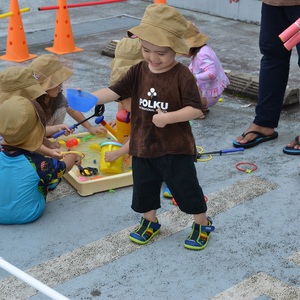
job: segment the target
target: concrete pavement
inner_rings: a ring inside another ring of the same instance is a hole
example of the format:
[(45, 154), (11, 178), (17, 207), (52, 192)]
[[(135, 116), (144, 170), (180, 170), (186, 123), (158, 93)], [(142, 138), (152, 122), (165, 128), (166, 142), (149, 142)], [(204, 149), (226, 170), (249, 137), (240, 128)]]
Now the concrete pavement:
[[(300, 299), (300, 253), (299, 230), (300, 226), (299, 193), (299, 157), (282, 154), (282, 148), (300, 132), (299, 115), (299, 104), (283, 109), (278, 132), (278, 139), (260, 145), (243, 153), (214, 156), (211, 161), (196, 163), (199, 181), (208, 199), (209, 214), (213, 217), (216, 228), (205, 251), (197, 252), (184, 249), (183, 242), (190, 232), (192, 218), (182, 213), (162, 196), (162, 206), (158, 216), (163, 231), (146, 246), (137, 246), (129, 241), (128, 234), (141, 218), (130, 209), (132, 186), (81, 198), (66, 181), (49, 195), (45, 214), (35, 223), (19, 226), (0, 226), (0, 256), (70, 299), (171, 299), (198, 299), (202, 300), (247, 299), (278, 299), (283, 300)], [(123, 38), (129, 28), (138, 24), (149, 1), (130, 1), (125, 2), (70, 10), (76, 46), (85, 51), (58, 56), (60, 60), (74, 70), (74, 74), (64, 87), (80, 87), (88, 92), (108, 85), (111, 57), (101, 56), (101, 51), (110, 40)], [(184, 10), (180, 10), (186, 18), (194, 21), (201, 31), (211, 37), (210, 43), (222, 62), (224, 69), (257, 75), (259, 70), (258, 26)], [(210, 112), (206, 119), (193, 121), (192, 126), (197, 145), (208, 151), (232, 148), (232, 141), (247, 128), (254, 116), (255, 102), (224, 93), (223, 98)], [(48, 53), (44, 48), (52, 46), (51, 33), (54, 27), (54, 11), (38, 12), (36, 8), (45, 5), (45, 1), (38, 0), (34, 2), (30, 13), (22, 15), (30, 52), (40, 55)], [(0, 268), (0, 300), (27, 299), (39, 300), (48, 298), (10, 275)], [(294, 53), (291, 65), (290, 87), (299, 87), (299, 70)], [(235, 165), (241, 162), (251, 162), (259, 167), (255, 172), (249, 173), (238, 171)], [(0, 50), (4, 54), (6, 30), (1, 19), (0, 26)], [(116, 104), (111, 103), (106, 106), (105, 119), (115, 118)], [(0, 70), (19, 63), (0, 61)], [(19, 1), (20, 7), (26, 7), (28, 1)], [(177, 58), (184, 63), (189, 63), (187, 58)], [(73, 120), (67, 117), (66, 122), (73, 125)], [(4, 13), (7, 8), (0, 6)], [(226, 0), (222, 5), (229, 5)], [(80, 127), (77, 132), (84, 131)]]

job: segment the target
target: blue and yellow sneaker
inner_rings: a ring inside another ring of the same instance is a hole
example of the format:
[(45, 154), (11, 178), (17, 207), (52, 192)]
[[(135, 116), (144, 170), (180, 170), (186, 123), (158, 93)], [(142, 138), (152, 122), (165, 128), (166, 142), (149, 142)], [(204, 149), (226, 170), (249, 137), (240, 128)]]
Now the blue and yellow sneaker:
[(188, 249), (195, 250), (202, 250), (207, 246), (211, 231), (212, 232), (215, 228), (216, 227), (212, 226), (212, 222), (211, 218), (207, 217), (208, 222), (207, 226), (197, 224), (194, 222), (192, 226), (192, 231), (187, 240), (185, 240), (184, 247)]
[(158, 223), (158, 219), (156, 222), (151, 222), (147, 220), (142, 217), (141, 220), (140, 226), (134, 231), (130, 233), (129, 238), (132, 241), (138, 244), (144, 245), (145, 244), (149, 242), (154, 236), (160, 232), (160, 227), (162, 226)]

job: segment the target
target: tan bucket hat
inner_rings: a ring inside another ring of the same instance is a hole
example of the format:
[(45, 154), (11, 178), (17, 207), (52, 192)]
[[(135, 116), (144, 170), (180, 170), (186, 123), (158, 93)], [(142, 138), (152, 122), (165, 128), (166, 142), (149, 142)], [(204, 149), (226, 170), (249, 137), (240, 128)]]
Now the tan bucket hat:
[(14, 66), (4, 70), (0, 72), (0, 104), (7, 100), (9, 100), (13, 95), (17, 95), (28, 99), (29, 100), (34, 100), (44, 94), (45, 92), (34, 76), (32, 69), (26, 67)]
[(183, 37), (187, 29), (187, 23), (185, 18), (174, 8), (165, 4), (152, 4), (147, 7), (145, 11), (142, 19), (140, 25), (139, 25), (128, 30), (128, 36), (136, 35), (137, 37), (150, 43), (162, 47), (170, 47), (174, 51), (179, 54), (189, 54), (189, 48), (185, 41)]
[(208, 42), (209, 38), (209, 37), (205, 35), (200, 33), (198, 29), (193, 22), (189, 21), (187, 21), (188, 28), (184, 35), (185, 40), (189, 47), (190, 48), (196, 48), (200, 47), (204, 45)]
[(45, 127), (43, 126), (37, 111), (31, 101), (23, 97), (19, 96), (13, 96), (7, 101), (3, 102), (0, 106), (0, 135), (3, 138), (2, 145), (7, 145), (19, 148), (30, 151), (35, 151), (42, 145), (45, 133)]
[(117, 44), (115, 51), (115, 57), (112, 62), (110, 66), (112, 70), (110, 78), (110, 83), (111, 85), (121, 79), (131, 66), (143, 61), (142, 49), (140, 40), (138, 38), (132, 39), (134, 38), (129, 38), (123, 37)]
[(67, 80), (73, 75), (73, 71), (62, 64), (55, 55), (51, 54), (44, 54), (34, 59), (29, 66), (33, 71), (35, 76), (45, 91), (49, 90), (58, 86)]

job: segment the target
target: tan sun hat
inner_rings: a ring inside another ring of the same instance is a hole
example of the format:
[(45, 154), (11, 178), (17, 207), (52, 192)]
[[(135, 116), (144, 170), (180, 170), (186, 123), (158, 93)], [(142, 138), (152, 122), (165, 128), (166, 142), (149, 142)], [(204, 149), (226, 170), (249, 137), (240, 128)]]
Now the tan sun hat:
[(44, 94), (46, 94), (44, 90), (38, 82), (36, 78), (34, 77), (32, 69), (26, 67), (14, 66), (4, 70), (0, 72), (0, 104), (9, 99), (14, 95), (21, 96), (30, 100), (34, 100)]
[(13, 96), (7, 101), (3, 102), (0, 106), (0, 135), (3, 138), (2, 145), (7, 145), (19, 148), (30, 151), (35, 151), (42, 145), (45, 133), (45, 127), (43, 126), (37, 111), (31, 101), (23, 97), (19, 96)]
[(147, 7), (145, 11), (142, 19), (140, 25), (139, 25), (128, 30), (128, 37), (135, 35), (141, 39), (154, 45), (162, 47), (170, 47), (174, 51), (179, 54), (189, 54), (189, 48), (184, 39), (183, 36), (187, 29), (187, 23), (185, 18), (174, 8), (165, 4), (152, 4)]
[(62, 64), (55, 55), (51, 54), (44, 54), (34, 59), (31, 63), (29, 67), (33, 70), (35, 76), (45, 91), (49, 90), (58, 86), (64, 82), (68, 79), (73, 75), (73, 71)]
[(184, 35), (185, 40), (189, 47), (190, 48), (196, 48), (200, 47), (204, 45), (208, 42), (209, 38), (209, 37), (203, 34), (201, 34), (193, 22), (189, 21), (187, 21), (188, 28)]
[(121, 79), (131, 66), (143, 61), (143, 58), (140, 40), (138, 38), (132, 39), (134, 38), (129, 38), (123, 37), (117, 44), (115, 51), (115, 57), (112, 62), (110, 66), (112, 70), (110, 77), (110, 83), (111, 85)]

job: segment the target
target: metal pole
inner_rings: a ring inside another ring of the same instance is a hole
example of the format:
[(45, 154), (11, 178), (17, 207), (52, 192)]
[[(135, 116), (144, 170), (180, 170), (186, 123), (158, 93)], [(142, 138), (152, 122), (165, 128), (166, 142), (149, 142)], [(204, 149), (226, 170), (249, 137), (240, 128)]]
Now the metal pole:
[[(87, 6), (99, 5), (103, 4), (107, 4), (119, 2), (123, 2), (127, 0), (102, 0), (104, 1), (89, 2), (74, 4), (69, 4), (68, 3), (67, 8), (73, 8)], [(59, 6), (47, 6), (43, 7), (39, 7), (38, 9), (39, 11), (48, 10), (52, 10), (59, 9)]]
[(19, 269), (14, 266), (6, 261), (1, 257), (0, 258), (0, 267), (2, 268), (13, 275), (35, 288), (50, 298), (54, 300), (69, 300), (71, 299), (65, 297), (36, 279)]

